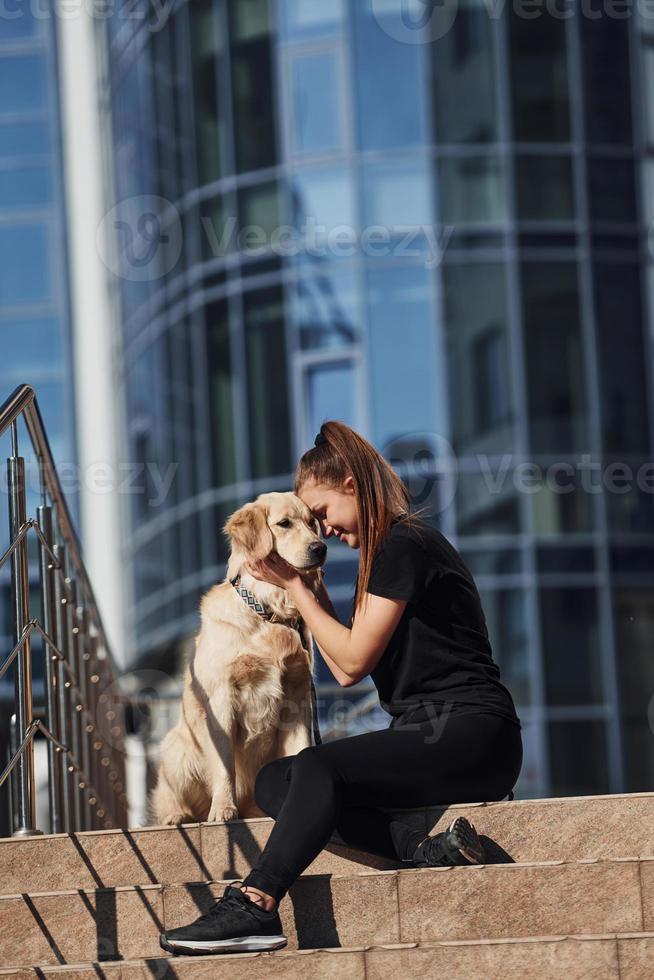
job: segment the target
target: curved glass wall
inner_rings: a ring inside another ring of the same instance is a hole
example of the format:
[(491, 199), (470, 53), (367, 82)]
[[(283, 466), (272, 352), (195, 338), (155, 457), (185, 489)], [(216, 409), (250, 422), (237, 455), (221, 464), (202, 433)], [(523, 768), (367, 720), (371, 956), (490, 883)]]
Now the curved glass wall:
[[(625, 762), (647, 723), (632, 680), (619, 678), (618, 659), (631, 632), (626, 611), (636, 608), (639, 623), (651, 614), (652, 588), (632, 593), (627, 581), (654, 532), (652, 496), (635, 485), (625, 493), (608, 491), (601, 478), (611, 464), (646, 461), (652, 443), (639, 246), (639, 225), (627, 21), (518, 16), (509, 4), (491, 18), (482, 0), (449, 0), (438, 6), (452, 24), (440, 33), (419, 15), (425, 4), (407, 5), (421, 42), (407, 38), (400, 0), (283, 0), (192, 0), (175, 6), (163, 25), (108, 25), (116, 200), (159, 196), (158, 231), (182, 239), (179, 259), (168, 267), (165, 249), (152, 259), (147, 275), (131, 276), (128, 245), (121, 282), (130, 450), (134, 462), (177, 466), (168, 494), (152, 506), (156, 485), (134, 501), (131, 552), (135, 582), (135, 644), (139, 656), (155, 656), (197, 628), (199, 594), (224, 575), (223, 522), (233, 509), (265, 489), (289, 489), (293, 467), (324, 418), (336, 415), (368, 435), (406, 478), (416, 503), (460, 547), (481, 589), (494, 650), (524, 720), (526, 756), (519, 790), (523, 796), (645, 789), (643, 772)], [(338, 542), (331, 544), (327, 580), (343, 619), (350, 611), (356, 557)]]

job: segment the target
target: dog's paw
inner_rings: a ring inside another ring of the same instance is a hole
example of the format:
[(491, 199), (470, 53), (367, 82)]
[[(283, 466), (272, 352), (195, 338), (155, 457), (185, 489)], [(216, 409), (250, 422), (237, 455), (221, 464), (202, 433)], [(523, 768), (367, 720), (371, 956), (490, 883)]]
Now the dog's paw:
[(179, 825), (185, 823), (192, 822), (191, 820), (187, 815), (179, 813), (171, 813), (165, 815), (157, 821), (159, 825)]
[(208, 822), (227, 822), (231, 820), (239, 818), (239, 812), (236, 806), (217, 804), (212, 804), (207, 819)]

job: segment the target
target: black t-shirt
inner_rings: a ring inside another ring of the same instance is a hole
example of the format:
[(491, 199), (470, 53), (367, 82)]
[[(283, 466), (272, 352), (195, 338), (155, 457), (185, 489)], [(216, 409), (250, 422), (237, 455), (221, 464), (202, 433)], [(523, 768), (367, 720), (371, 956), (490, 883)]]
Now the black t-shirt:
[(395, 717), (420, 702), (431, 702), (454, 714), (489, 712), (500, 715), (521, 726), (511, 694), (501, 682), (499, 667), (493, 659), (484, 613), (473, 576), (457, 550), (439, 530), (415, 519), (412, 527), (396, 519), (375, 552), (367, 591), (379, 596), (408, 600), (403, 614), (371, 676), (379, 694), (381, 706)]

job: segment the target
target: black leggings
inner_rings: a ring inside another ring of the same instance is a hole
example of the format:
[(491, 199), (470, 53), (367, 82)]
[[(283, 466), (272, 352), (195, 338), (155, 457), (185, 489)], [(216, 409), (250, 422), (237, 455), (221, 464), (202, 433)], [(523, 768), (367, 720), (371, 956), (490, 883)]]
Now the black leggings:
[(326, 846), (335, 829), (347, 846), (395, 860), (400, 860), (389, 829), (393, 816), (378, 807), (408, 808), (435, 805), (502, 800), (514, 787), (521, 769), (523, 754), (521, 729), (513, 722), (493, 714), (449, 714), (434, 705), (421, 705), (392, 720), (389, 728), (309, 746), (295, 755), (280, 758), (264, 765), (257, 775), (254, 792), (257, 805), (276, 821), (261, 855), (243, 882), (281, 900), (292, 884)]

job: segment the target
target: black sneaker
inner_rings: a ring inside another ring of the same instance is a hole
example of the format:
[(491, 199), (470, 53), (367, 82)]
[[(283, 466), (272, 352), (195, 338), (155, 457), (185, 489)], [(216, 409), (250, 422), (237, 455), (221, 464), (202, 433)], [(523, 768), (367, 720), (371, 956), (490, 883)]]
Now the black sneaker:
[(190, 924), (161, 933), (160, 944), (163, 949), (175, 954), (197, 955), (227, 952), (272, 950), (286, 946), (288, 941), (284, 934), (277, 907), (271, 911), (266, 911), (247, 896), (241, 887), (231, 884), (226, 886), (222, 897), (215, 902), (206, 913)]
[(412, 865), (419, 867), (452, 866), (464, 866), (474, 864), (483, 864), (485, 860), (485, 853), (476, 831), (475, 826), (462, 815), (453, 820), (447, 830), (426, 838), (417, 847), (412, 858)]

